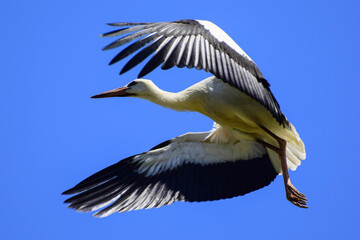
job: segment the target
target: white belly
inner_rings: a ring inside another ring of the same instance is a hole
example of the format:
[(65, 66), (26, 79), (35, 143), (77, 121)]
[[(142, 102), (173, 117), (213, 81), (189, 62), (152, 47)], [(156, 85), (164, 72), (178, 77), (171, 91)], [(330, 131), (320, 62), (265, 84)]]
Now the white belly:
[(208, 94), (203, 101), (203, 110), (201, 113), (207, 116), (224, 127), (231, 128), (250, 134), (258, 134), (263, 131), (259, 126), (263, 126), (271, 130), (279, 130), (283, 128), (266, 108), (261, 104), (252, 98), (233, 87), (228, 84), (224, 84), (221, 80), (212, 80), (214, 83)]
[[(214, 83), (212, 88), (208, 89), (209, 93), (202, 104), (204, 107), (201, 113), (202, 113), (212, 119), (223, 127), (237, 139), (241, 139), (245, 138), (252, 139), (260, 139), (274, 146), (278, 146), (278, 142), (260, 127), (263, 126), (279, 137), (287, 141), (287, 151), (289, 167), (294, 170), (300, 164), (300, 160), (305, 158), (305, 148), (303, 143), (296, 131), (295, 127), (290, 124), (285, 127), (279, 124), (269, 111), (260, 103), (235, 88), (216, 79), (208, 79)], [(271, 159), (276, 170), (281, 173), (280, 162), (276, 153), (271, 153)], [(267, 150), (271, 152), (273, 150)]]

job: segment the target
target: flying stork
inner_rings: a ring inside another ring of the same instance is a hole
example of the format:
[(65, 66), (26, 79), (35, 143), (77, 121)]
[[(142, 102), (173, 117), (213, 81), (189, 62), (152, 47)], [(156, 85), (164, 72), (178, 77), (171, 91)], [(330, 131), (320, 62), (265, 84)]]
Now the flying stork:
[[(84, 212), (100, 210), (93, 216), (104, 217), (113, 213), (168, 205), (176, 201), (203, 201), (223, 199), (246, 194), (269, 185), (279, 174), (283, 174), (286, 196), (289, 201), (298, 207), (307, 208), (307, 199), (290, 182), (288, 168), (295, 170), (305, 158), (305, 147), (295, 128), (284, 115), (270, 89), (269, 84), (255, 63), (226, 33), (213, 23), (201, 20), (181, 20), (170, 22), (140, 23), (127, 22), (113, 23), (108, 25), (122, 28), (101, 35), (105, 37), (121, 36), (121, 38), (108, 45), (104, 49), (112, 49), (132, 42), (112, 59), (111, 65), (136, 52), (123, 68), (121, 74), (131, 69), (151, 55), (151, 58), (142, 69), (137, 79), (122, 87), (93, 96), (92, 98), (119, 97), (136, 97), (148, 100), (161, 106), (179, 111), (196, 111), (214, 120), (214, 128), (207, 132), (187, 133), (164, 142), (147, 151), (124, 159), (90, 176), (62, 194), (76, 194), (65, 201), (69, 207)], [(161, 90), (150, 80), (140, 79), (160, 65), (162, 69), (169, 69), (175, 66), (202, 69), (214, 75), (209, 77), (180, 92), (175, 93)]]

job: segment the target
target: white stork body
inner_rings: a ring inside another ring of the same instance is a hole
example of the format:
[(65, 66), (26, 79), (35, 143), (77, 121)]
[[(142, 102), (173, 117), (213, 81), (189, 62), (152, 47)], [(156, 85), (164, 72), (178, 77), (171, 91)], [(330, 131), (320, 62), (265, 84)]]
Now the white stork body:
[(65, 201), (79, 211), (92, 211), (113, 203), (95, 215), (102, 217), (113, 213), (144, 208), (158, 207), (178, 201), (201, 201), (221, 199), (245, 194), (268, 185), (279, 173), (284, 173), (284, 180), (287, 197), (291, 202), (300, 207), (306, 207), (306, 197), (294, 188), (288, 175), (288, 165), (293, 171), (305, 157), (304, 145), (294, 127), (282, 113), (265, 80), (256, 65), (236, 43), (217, 26), (207, 21), (191, 20), (183, 20), (167, 23), (116, 23), (112, 26), (133, 26), (111, 32), (103, 36), (113, 36), (131, 33), (108, 45), (105, 49), (117, 47), (141, 37), (143, 38), (124, 49), (110, 63), (118, 61), (147, 45), (126, 64), (121, 73), (128, 71), (155, 51), (154, 55), (141, 71), (139, 78), (163, 63), (162, 69), (167, 69), (173, 66), (203, 69), (212, 72), (215, 76), (210, 77), (178, 93), (167, 92), (160, 89), (150, 80), (136, 79), (124, 87), (93, 96), (94, 98), (131, 96), (145, 99), (162, 106), (179, 111), (195, 111), (201, 113), (215, 121), (215, 128), (209, 132), (197, 133), (188, 133), (165, 142), (144, 153), (127, 158), (91, 176), (63, 194), (80, 193)]
[[(269, 130), (277, 136), (281, 136), (288, 144), (288, 165), (293, 171), (300, 164), (300, 160), (305, 158), (305, 150), (304, 145), (294, 127), (290, 124), (282, 127), (265, 107), (248, 96), (235, 88), (215, 77), (209, 77), (178, 93), (174, 93), (161, 90), (152, 81), (141, 79), (135, 80), (138, 84), (141, 83), (141, 90), (128, 89), (127, 93), (133, 93), (137, 92), (136, 97), (145, 99), (162, 106), (168, 108), (178, 111), (191, 111), (198, 112), (214, 120), (221, 128), (221, 137), (223, 140), (226, 136), (227, 142), (237, 142), (244, 139), (253, 140), (260, 139), (272, 145), (277, 146), (277, 141), (269, 135), (264, 133), (262, 126)], [(275, 169), (281, 174), (280, 160), (276, 154), (271, 159)], [(103, 97), (103, 95), (93, 97)], [(268, 149), (272, 155), (272, 150)]]

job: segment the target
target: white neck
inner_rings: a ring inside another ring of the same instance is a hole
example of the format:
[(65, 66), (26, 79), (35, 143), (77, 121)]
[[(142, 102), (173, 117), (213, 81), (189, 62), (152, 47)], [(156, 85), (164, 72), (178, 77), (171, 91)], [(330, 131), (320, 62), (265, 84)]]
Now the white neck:
[(196, 111), (195, 105), (196, 105), (196, 94), (192, 91), (190, 89), (186, 89), (177, 93), (169, 92), (159, 89), (157, 86), (153, 85), (152, 86), (149, 90), (150, 90), (147, 95), (141, 95), (137, 97), (142, 98), (150, 101), (154, 103), (162, 106), (168, 108), (178, 111)]

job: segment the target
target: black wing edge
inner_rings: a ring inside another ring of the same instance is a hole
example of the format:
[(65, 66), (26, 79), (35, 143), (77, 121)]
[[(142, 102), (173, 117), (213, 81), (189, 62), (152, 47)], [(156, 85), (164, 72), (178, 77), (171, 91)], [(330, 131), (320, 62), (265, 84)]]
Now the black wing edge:
[[(202, 34), (214, 48), (227, 52), (229, 57), (228, 59), (232, 59), (254, 76), (263, 88), (265, 90), (255, 91), (251, 86), (251, 80), (245, 79), (242, 81), (234, 79), (228, 79), (226, 82), (253, 97), (267, 108), (281, 125), (290, 127), (290, 123), (280, 109), (280, 106), (270, 90), (270, 85), (254, 62), (249, 60), (237, 52), (225, 43), (219, 41), (211, 35), (209, 31), (202, 26), (198, 21), (189, 19), (169, 22), (145, 22), (141, 23), (129, 22), (123, 22), (108, 24), (112, 26), (125, 27), (114, 31), (103, 34), (102, 36), (114, 36), (123, 35), (120, 39), (116, 40), (105, 47), (104, 50), (118, 47), (137, 39), (136, 41), (124, 49), (111, 60), (110, 64), (113, 64), (134, 53), (140, 50), (123, 68), (120, 73), (120, 75), (130, 70), (155, 52), (165, 39), (164, 37), (158, 38), (163, 34), (167, 34), (168, 29), (170, 33), (174, 28), (163, 29), (166, 24), (177, 23), (181, 23), (189, 26), (189, 28), (179, 29), (177, 34), (181, 33), (192, 34)], [(182, 60), (178, 65), (171, 59), (164, 62), (164, 57), (167, 53), (167, 49), (172, 44), (167, 44), (162, 50), (154, 54), (153, 56), (140, 72), (138, 78), (145, 76), (156, 68), (163, 62), (162, 69), (166, 70), (176, 66), (180, 67), (185, 67), (185, 64)], [(231, 75), (238, 75), (238, 72), (230, 66), (224, 67), (226, 60), (218, 67), (213, 66), (211, 71), (218, 79), (226, 79), (230, 76), (224, 73), (225, 69), (232, 71)], [(209, 71), (209, 66), (203, 68), (200, 60), (195, 67), (192, 59), (186, 67), (191, 68), (203, 69)], [(151, 37), (145, 37), (150, 34), (155, 32)], [(155, 33), (158, 29), (162, 34)], [(194, 28), (194, 26), (201, 26), (201, 28)], [(172, 54), (178, 55), (175, 50)]]
[[(134, 156), (127, 158), (96, 173), (81, 182), (74, 187), (62, 193), (65, 194), (77, 194), (65, 200), (69, 208), (73, 208), (81, 212), (87, 212), (97, 210), (100, 208), (105, 207), (93, 216), (104, 217), (115, 212), (124, 212), (132, 210), (153, 208), (171, 204), (177, 201), (197, 202), (224, 199), (246, 194), (264, 187), (268, 185), (275, 179), (278, 174), (273, 167), (267, 153), (260, 158), (204, 165), (190, 163), (181, 165), (174, 169), (162, 172), (153, 176), (148, 176), (138, 173), (138, 163), (133, 163)], [(156, 146), (159, 147), (166, 146), (169, 142), (168, 141)]]

